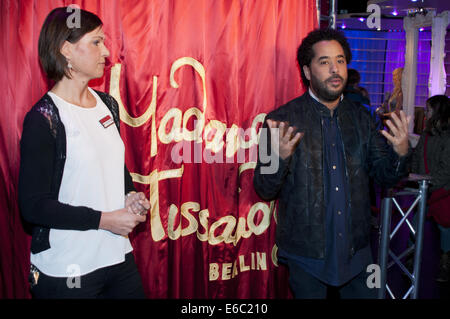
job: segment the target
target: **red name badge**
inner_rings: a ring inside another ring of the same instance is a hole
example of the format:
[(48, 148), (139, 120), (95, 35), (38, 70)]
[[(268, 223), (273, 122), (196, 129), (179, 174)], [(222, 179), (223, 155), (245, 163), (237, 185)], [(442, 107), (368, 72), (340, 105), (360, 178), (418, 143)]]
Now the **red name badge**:
[(106, 129), (107, 128), (114, 123), (114, 122), (111, 117), (112, 116), (108, 115), (106, 116), (100, 120), (99, 121), (102, 126)]

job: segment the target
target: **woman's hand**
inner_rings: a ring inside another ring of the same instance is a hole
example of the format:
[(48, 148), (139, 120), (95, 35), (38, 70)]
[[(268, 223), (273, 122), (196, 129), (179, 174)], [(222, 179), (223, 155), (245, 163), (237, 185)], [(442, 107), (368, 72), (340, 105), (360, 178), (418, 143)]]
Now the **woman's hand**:
[(126, 195), (125, 200), (125, 208), (126, 208), (132, 213), (140, 215), (147, 213), (145, 212), (150, 209), (150, 203), (143, 192), (135, 193), (137, 192), (131, 192)]
[(102, 212), (101, 218), (100, 220), (99, 229), (107, 230), (119, 235), (126, 236), (133, 230), (135, 226), (142, 222), (146, 221), (146, 211), (144, 211), (144, 214), (136, 214), (132, 212), (127, 208), (123, 208), (114, 211), (108, 212)]

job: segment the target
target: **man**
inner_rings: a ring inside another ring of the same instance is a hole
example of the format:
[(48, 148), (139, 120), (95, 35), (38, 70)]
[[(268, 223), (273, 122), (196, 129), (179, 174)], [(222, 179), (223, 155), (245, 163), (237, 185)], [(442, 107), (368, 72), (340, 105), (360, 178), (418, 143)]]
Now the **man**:
[(344, 91), (344, 95), (350, 99), (350, 100), (355, 101), (360, 103), (366, 107), (370, 108), (370, 100), (366, 97), (363, 94), (362, 87), (358, 87), (361, 79), (360, 75), (358, 71), (354, 69), (348, 69), (347, 72), (348, 74), (347, 85)]
[[(347, 65), (351, 59), (351, 52), (346, 38), (336, 30), (313, 30), (302, 42), (297, 53), (303, 83), (309, 88), (306, 93), (268, 114), (264, 125), (271, 138), (260, 138), (260, 151), (254, 177), (254, 187), (259, 196), (267, 201), (279, 198), (279, 206), (276, 237), (280, 261), (285, 261), (289, 268), (289, 282), (296, 298), (326, 298), (328, 287), (337, 287), (341, 298), (376, 298), (376, 291), (367, 287), (367, 266), (373, 262), (369, 243), (370, 231), (369, 175), (373, 177), (380, 185), (391, 186), (396, 184), (400, 178), (406, 175), (406, 160), (409, 154), (407, 125), (409, 121), (402, 111), (400, 118), (395, 115), (387, 123), (393, 134), (378, 130), (376, 124), (368, 111), (342, 96), (347, 80)], [(262, 152), (266, 150), (278, 160), (278, 170), (274, 172), (265, 170), (274, 163), (263, 162)]]

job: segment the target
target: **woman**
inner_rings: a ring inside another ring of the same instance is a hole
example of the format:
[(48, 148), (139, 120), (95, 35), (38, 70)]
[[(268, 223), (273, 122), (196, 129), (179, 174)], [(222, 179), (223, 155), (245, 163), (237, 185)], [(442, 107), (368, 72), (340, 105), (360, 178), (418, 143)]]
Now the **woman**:
[(388, 102), (388, 106), (389, 112), (395, 112), (399, 115), (399, 111), (403, 109), (403, 102), (402, 85), (401, 87), (402, 81), (402, 76), (404, 68), (402, 67), (394, 69), (393, 74), (393, 82), (394, 86), (392, 94), (389, 99)]
[[(442, 188), (446, 190), (450, 190), (450, 101), (448, 97), (444, 95), (437, 95), (428, 99), (426, 103), (426, 114), (427, 120), (425, 129), (414, 151), (412, 161), (412, 172), (419, 174), (430, 174), (432, 178), (430, 190), (432, 192)], [(442, 252), (440, 264), (440, 272), (437, 279), (439, 281), (448, 281), (450, 278), (450, 228), (446, 228), (439, 225), (441, 239), (441, 250)]]
[(105, 93), (95, 91), (88, 86), (89, 81), (103, 76), (105, 65), (109, 52), (104, 43), (105, 37), (102, 28), (102, 21), (92, 13), (78, 9), (80, 25), (70, 28), (68, 22), (73, 14), (73, 8), (56, 8), (46, 18), (39, 37), (39, 55), (42, 66), (48, 77), (55, 81), (55, 85), (35, 104), (25, 117), (21, 142), (21, 158), (19, 180), (19, 205), (24, 219), (33, 225), (32, 234), (30, 283), (33, 297), (38, 298), (141, 298), (145, 297), (140, 276), (132, 254), (132, 247), (127, 236), (136, 225), (146, 220), (145, 212), (151, 207), (143, 193), (136, 193), (129, 173), (124, 165), (124, 146), (119, 133), (118, 104), (112, 97)]
[(396, 115), (400, 117), (400, 112), (403, 108), (403, 96), (401, 84), (402, 82), (402, 76), (404, 68), (400, 67), (393, 70), (393, 84), (394, 86), (392, 94), (389, 94), (389, 92), (386, 92), (385, 99), (382, 105), (375, 110), (375, 113), (379, 116), (382, 121), (384, 127), (387, 127), (387, 120), (391, 118), (392, 113), (396, 113)]

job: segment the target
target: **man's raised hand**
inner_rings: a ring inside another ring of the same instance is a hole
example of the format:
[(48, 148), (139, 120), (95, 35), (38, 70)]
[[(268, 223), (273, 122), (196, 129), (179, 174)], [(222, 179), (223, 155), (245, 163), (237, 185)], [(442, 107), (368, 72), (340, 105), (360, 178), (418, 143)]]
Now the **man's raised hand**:
[(406, 116), (402, 109), (400, 112), (400, 119), (395, 112), (391, 113), (391, 119), (387, 120), (386, 124), (392, 132), (392, 135), (387, 132), (388, 131), (381, 130), (381, 134), (386, 137), (387, 140), (391, 143), (394, 150), (399, 156), (405, 156), (408, 152), (409, 147), (408, 140), (408, 125), (410, 121), (410, 116), (406, 117)]
[(280, 158), (284, 160), (291, 156), (294, 152), (301, 139), (305, 134), (301, 132), (296, 132), (296, 128), (291, 126), (286, 122), (281, 122), (273, 120), (268, 119), (267, 122), (271, 135), (271, 148)]

